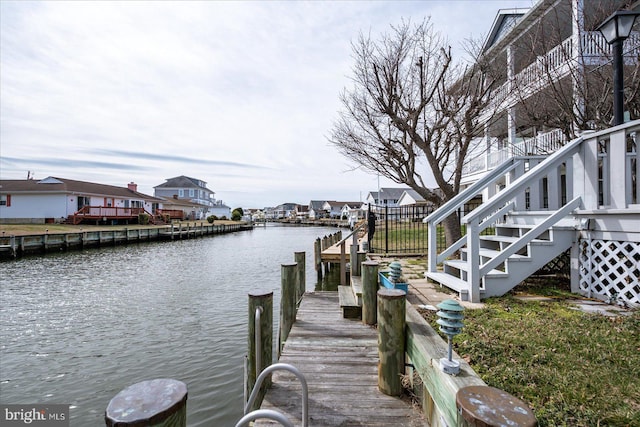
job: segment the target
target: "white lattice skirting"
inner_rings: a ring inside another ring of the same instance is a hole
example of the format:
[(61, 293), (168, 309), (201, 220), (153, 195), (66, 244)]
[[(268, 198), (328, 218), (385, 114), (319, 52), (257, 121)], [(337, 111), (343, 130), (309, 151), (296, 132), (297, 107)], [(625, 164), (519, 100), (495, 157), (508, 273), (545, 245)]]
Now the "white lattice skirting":
[(618, 298), (632, 305), (640, 305), (640, 243), (633, 242), (593, 239), (589, 246), (589, 240), (580, 239), (579, 285), (580, 291), (606, 297)]

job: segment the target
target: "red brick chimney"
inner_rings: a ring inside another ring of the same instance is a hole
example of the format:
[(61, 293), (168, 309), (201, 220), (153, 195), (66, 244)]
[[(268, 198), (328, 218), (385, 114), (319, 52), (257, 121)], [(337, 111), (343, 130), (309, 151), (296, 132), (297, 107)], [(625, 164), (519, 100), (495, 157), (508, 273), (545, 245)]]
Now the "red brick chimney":
[(131, 182), (127, 185), (128, 187), (128, 189), (132, 191), (137, 192), (137, 184), (133, 182)]

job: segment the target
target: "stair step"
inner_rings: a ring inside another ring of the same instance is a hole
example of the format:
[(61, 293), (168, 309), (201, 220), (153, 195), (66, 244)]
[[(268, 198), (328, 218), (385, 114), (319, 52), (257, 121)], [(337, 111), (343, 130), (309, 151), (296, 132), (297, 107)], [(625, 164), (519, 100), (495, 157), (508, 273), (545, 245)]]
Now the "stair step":
[[(517, 237), (505, 236), (495, 235), (479, 235), (480, 240), (492, 241), (512, 243), (520, 239)], [(548, 245), (553, 245), (553, 241), (547, 240), (534, 239), (530, 242), (533, 244)]]
[[(479, 253), (481, 257), (494, 258), (502, 252), (486, 248), (480, 248)], [(529, 256), (517, 254), (509, 256), (509, 261), (531, 261), (531, 258)], [(467, 248), (462, 248), (461, 251), (466, 253), (468, 251)]]
[(458, 292), (461, 294), (461, 300), (463, 293), (465, 296), (468, 292), (468, 286), (467, 282), (461, 279), (446, 273), (440, 272), (425, 272), (425, 277), (434, 281), (440, 284)]
[(352, 276), (351, 279), (351, 289), (355, 299), (357, 305), (362, 305), (362, 277), (360, 276)]
[[(467, 271), (467, 267), (468, 265), (466, 261), (460, 260), (448, 260), (444, 261), (444, 265), (445, 264), (462, 271)], [(508, 273), (500, 270), (493, 269), (486, 275), (491, 276), (508, 276)]]
[(351, 286), (343, 286), (338, 286), (339, 304), (343, 314), (343, 318), (352, 319), (360, 319), (362, 315), (362, 307), (357, 302), (353, 293)]

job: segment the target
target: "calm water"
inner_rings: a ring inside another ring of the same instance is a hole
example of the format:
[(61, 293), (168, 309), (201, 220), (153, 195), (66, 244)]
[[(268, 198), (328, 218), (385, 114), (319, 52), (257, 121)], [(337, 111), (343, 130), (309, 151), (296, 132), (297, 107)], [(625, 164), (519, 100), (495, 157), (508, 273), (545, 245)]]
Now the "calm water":
[(104, 426), (104, 412), (110, 399), (125, 387), (140, 381), (157, 378), (175, 378), (188, 385), (188, 426), (232, 426), (242, 415), (244, 357), (247, 346), (247, 293), (253, 290), (274, 290), (274, 319), (278, 314), (281, 264), (293, 262), (295, 251), (306, 251), (307, 289), (312, 290), (316, 284), (316, 273), (312, 265), (314, 239), (337, 230), (311, 227), (266, 227), (250, 231), (193, 240), (125, 246), (27, 258), (0, 264), (0, 402), (5, 403), (71, 403), (71, 426)]

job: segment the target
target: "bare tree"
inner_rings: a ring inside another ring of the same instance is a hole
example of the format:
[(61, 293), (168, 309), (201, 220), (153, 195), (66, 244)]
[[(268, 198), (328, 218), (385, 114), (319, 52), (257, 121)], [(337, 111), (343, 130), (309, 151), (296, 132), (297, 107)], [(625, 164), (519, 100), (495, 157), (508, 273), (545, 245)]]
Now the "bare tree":
[[(513, 81), (515, 94), (519, 99), (518, 114), (523, 125), (540, 129), (544, 127), (561, 129), (567, 139), (575, 138), (580, 131), (591, 129), (603, 129), (610, 126), (613, 113), (612, 87), (613, 83), (612, 60), (610, 49), (595, 28), (617, 9), (631, 6), (632, 0), (600, 2), (585, 2), (584, 20), (572, 15), (571, 2), (566, 2), (563, 7), (554, 8), (552, 13), (537, 21), (536, 25), (522, 36), (515, 45), (523, 64), (530, 64), (527, 68), (536, 67), (538, 90), (532, 90), (530, 81), (516, 77)], [(636, 119), (640, 113), (640, 63), (635, 46), (635, 61), (625, 61), (625, 107)], [(583, 31), (578, 51), (566, 33), (567, 21)], [(517, 68), (516, 73), (523, 71)]]
[[(344, 90), (340, 97), (344, 108), (333, 127), (330, 142), (357, 165), (414, 189), (426, 200), (439, 205), (458, 194), (464, 163), (468, 153), (478, 144), (482, 143), (482, 122), (490, 118), (486, 113), (490, 108), (490, 96), (496, 79), (489, 67), (481, 61), (466, 66), (454, 63), (449, 47), (427, 19), (417, 24), (407, 22), (391, 27), (391, 32), (383, 34), (376, 40), (362, 34), (352, 45), (354, 58), (353, 75), (353, 87)], [(455, 215), (445, 221), (445, 235), (449, 245), (461, 237), (459, 219)], [(432, 175), (440, 191), (427, 188), (426, 181)]]

